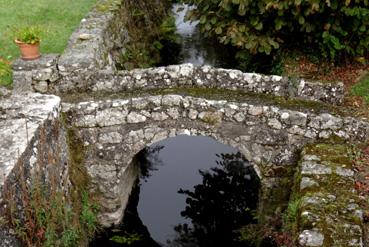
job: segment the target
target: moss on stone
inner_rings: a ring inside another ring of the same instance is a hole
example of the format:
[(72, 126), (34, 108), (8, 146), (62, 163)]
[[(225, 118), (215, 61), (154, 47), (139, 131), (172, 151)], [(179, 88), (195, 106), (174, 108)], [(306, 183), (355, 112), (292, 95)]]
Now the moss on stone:
[(77, 102), (93, 100), (116, 99), (127, 99), (135, 97), (140, 97), (173, 94), (203, 98), (211, 100), (225, 100), (231, 102), (255, 104), (262, 104), (268, 106), (274, 106), (292, 110), (315, 113), (316, 114), (325, 113), (329, 113), (340, 116), (346, 116), (351, 115), (344, 111), (343, 107), (334, 106), (327, 104), (318, 102), (293, 99), (287, 99), (283, 97), (276, 96), (259, 93), (253, 93), (236, 90), (210, 88), (190, 87), (176, 87), (174, 88), (156, 89), (127, 91), (115, 93), (99, 91), (100, 92), (90, 92), (61, 95), (61, 96), (65, 102)]
[(114, 11), (118, 9), (122, 2), (122, 0), (103, 0), (105, 1), (101, 1), (96, 4), (95, 9), (100, 12), (105, 12)]
[[(328, 174), (321, 175), (313, 174), (302, 176), (310, 178), (317, 182), (319, 186), (316, 186), (300, 189), (301, 177), (300, 170), (295, 177), (295, 186), (292, 198), (301, 198), (301, 204), (300, 208), (301, 212), (309, 212), (305, 216), (299, 215), (297, 222), (299, 231), (314, 228), (318, 229), (324, 234), (324, 241), (323, 246), (340, 246), (349, 243), (353, 238), (358, 239), (362, 238), (360, 231), (349, 229), (352, 225), (361, 226), (363, 221), (354, 211), (359, 209), (361, 201), (358, 195), (354, 190), (355, 186), (353, 176), (344, 176), (337, 174), (337, 169), (348, 169), (352, 170), (352, 162), (350, 156), (352, 149), (350, 146), (339, 144), (334, 145), (330, 144), (312, 144), (305, 147), (302, 153), (303, 156), (307, 155), (319, 158), (318, 163), (331, 168), (332, 172)], [(355, 205), (356, 209), (349, 210), (347, 205)], [(296, 231), (295, 238), (299, 237)], [(354, 231), (350, 233), (347, 231)]]
[[(69, 179), (71, 183), (71, 187), (69, 194), (73, 209), (75, 226), (81, 235), (79, 242), (81, 245), (85, 245), (93, 235), (98, 226), (97, 225), (97, 214), (98, 209), (96, 196), (88, 193), (90, 182), (90, 178), (88, 174), (87, 169), (84, 163), (85, 155), (86, 151), (83, 142), (77, 133), (77, 131), (68, 121), (68, 117), (66, 113), (62, 113), (61, 120), (66, 131), (69, 158), (68, 159), (68, 165)], [(87, 214), (89, 219), (84, 219)], [(87, 221), (88, 220), (88, 225), (85, 225)]]

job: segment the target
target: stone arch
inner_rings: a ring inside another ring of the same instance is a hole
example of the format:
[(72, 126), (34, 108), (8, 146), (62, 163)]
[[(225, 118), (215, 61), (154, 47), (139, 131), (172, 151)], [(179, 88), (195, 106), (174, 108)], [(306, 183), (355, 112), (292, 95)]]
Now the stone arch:
[[(100, 222), (102, 222), (104, 226), (110, 226), (114, 224), (118, 224), (122, 219), (124, 215), (124, 210), (129, 198), (131, 188), (138, 175), (139, 170), (137, 165), (134, 161), (135, 157), (141, 150), (158, 142), (174, 137), (182, 135), (193, 136), (199, 136), (208, 137), (220, 143), (233, 147), (241, 153), (245, 159), (249, 161), (253, 166), (260, 179), (262, 178), (261, 172), (258, 164), (252, 161), (249, 155), (251, 151), (247, 150), (247, 146), (241, 138), (236, 142), (233, 138), (229, 138), (209, 129), (207, 130), (196, 129), (177, 128), (168, 126), (167, 128), (163, 128), (147, 126), (137, 130), (132, 130), (122, 137), (126, 140), (132, 139), (130, 141), (121, 143), (122, 146), (126, 146), (129, 150), (127, 155), (122, 159), (122, 169), (119, 176), (119, 182), (113, 187), (109, 186), (103, 187), (104, 183), (99, 183), (99, 192), (103, 191), (106, 194), (115, 195), (115, 197), (110, 198), (108, 197), (104, 198), (105, 204), (109, 206), (110, 209), (114, 208), (116, 210), (108, 211), (100, 215)], [(153, 133), (146, 135), (150, 137), (146, 138), (145, 139), (145, 133)], [(108, 177), (107, 180), (112, 178)], [(115, 207), (111, 206), (115, 204)]]
[[(254, 166), (258, 174), (259, 178), (261, 178), (260, 168), (259, 168), (257, 163), (253, 162), (252, 158), (250, 155), (250, 150), (247, 149), (246, 144), (241, 138), (236, 141), (232, 138), (224, 136), (220, 136), (219, 133), (215, 132), (211, 130), (189, 129), (183, 128), (170, 128), (166, 129), (162, 128), (154, 128), (158, 131), (155, 135), (149, 136), (152, 138), (146, 139), (140, 139), (144, 141), (140, 143), (138, 138), (137, 145), (130, 146), (134, 148), (130, 153), (135, 155), (127, 162), (127, 164), (131, 164), (134, 156), (143, 149), (161, 141), (178, 136), (182, 135), (191, 136), (198, 136), (207, 137), (212, 139), (222, 144), (232, 147), (240, 152), (246, 160), (250, 161)], [(152, 131), (153, 129), (152, 127), (148, 127), (143, 129), (131, 132), (128, 134), (133, 136), (138, 137), (147, 131), (147, 130)]]
[[(173, 95), (158, 95), (153, 96), (122, 99), (82, 102), (75, 104), (64, 104), (64, 109), (67, 113), (71, 122), (77, 129), (78, 134), (85, 145), (85, 165), (92, 180), (91, 190), (101, 194), (102, 213), (100, 218), (103, 225), (108, 226), (119, 222), (123, 215), (123, 211), (137, 170), (128, 165), (136, 154), (146, 146), (154, 142), (183, 133), (194, 135), (210, 136), (220, 142), (235, 147), (244, 155), (246, 159), (258, 165), (258, 170), (262, 177), (266, 175), (271, 177), (284, 172), (285, 167), (296, 165), (297, 154), (306, 144), (336, 136), (344, 140), (365, 139), (369, 129), (368, 125), (351, 118), (338, 117), (325, 113), (319, 114), (313, 111), (300, 112), (295, 110), (259, 103), (237, 102), (231, 102), (224, 100), (212, 100), (187, 96)], [(274, 171), (274, 165), (278, 167), (278, 171)]]

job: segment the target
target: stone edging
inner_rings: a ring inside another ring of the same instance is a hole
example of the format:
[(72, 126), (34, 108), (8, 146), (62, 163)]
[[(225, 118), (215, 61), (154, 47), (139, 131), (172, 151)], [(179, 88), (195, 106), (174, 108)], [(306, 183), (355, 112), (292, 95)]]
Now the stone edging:
[(298, 231), (298, 244), (302, 247), (312, 246), (321, 247), (344, 246), (363, 247), (363, 212), (360, 205), (361, 200), (358, 194), (355, 190), (354, 171), (349, 155), (349, 150), (346, 146), (340, 145), (333, 145), (319, 144), (304, 148), (299, 166), (299, 172), (297, 178), (297, 183), (298, 209), (297, 221)]
[(79, 116), (75, 124), (79, 127), (94, 127), (99, 126), (103, 127), (129, 123), (131, 124), (140, 123), (152, 120), (157, 121), (164, 121), (168, 119), (177, 119), (180, 117), (187, 117), (192, 120), (204, 120), (208, 114), (213, 115), (220, 121), (241, 123), (253, 125), (252, 120), (254, 120), (266, 123), (272, 128), (278, 130), (285, 129), (288, 133), (300, 135), (309, 138), (319, 138), (326, 139), (334, 135), (346, 140), (357, 141), (363, 141), (369, 138), (369, 123), (350, 117), (342, 118), (326, 113), (319, 114), (307, 113), (282, 109), (275, 106), (253, 105), (246, 103), (228, 102), (224, 100), (219, 101), (187, 96), (173, 95), (165, 95), (161, 96), (154, 96), (112, 100), (84, 102), (74, 104), (63, 103), (64, 110), (76, 110)]

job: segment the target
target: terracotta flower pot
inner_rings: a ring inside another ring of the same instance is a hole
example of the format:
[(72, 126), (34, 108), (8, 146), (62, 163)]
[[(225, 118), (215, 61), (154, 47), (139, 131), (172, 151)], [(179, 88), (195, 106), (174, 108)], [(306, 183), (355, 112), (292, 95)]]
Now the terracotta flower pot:
[(21, 58), (24, 60), (32, 60), (37, 59), (40, 57), (40, 53), (39, 49), (40, 43), (33, 44), (29, 44), (22, 42), (18, 40), (15, 40), (15, 42), (18, 46), (20, 50), (21, 54)]

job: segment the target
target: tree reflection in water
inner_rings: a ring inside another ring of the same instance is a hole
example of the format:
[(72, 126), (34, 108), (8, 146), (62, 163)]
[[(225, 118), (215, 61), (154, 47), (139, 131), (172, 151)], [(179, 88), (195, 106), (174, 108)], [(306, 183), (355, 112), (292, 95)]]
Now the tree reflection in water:
[[(237, 230), (245, 225), (256, 223), (254, 213), (257, 207), (260, 181), (253, 167), (243, 157), (240, 152), (233, 154), (223, 154), (217, 155), (220, 161), (216, 161), (216, 166), (208, 170), (198, 170), (202, 178), (202, 183), (195, 186), (193, 191), (181, 189), (177, 192), (187, 196), (185, 209), (181, 212), (181, 216), (190, 220), (191, 224), (180, 224), (175, 227), (176, 235), (174, 239), (166, 241), (167, 246), (176, 247), (193, 247), (198, 246), (203, 247), (254, 246), (243, 242), (238, 242)], [(90, 246), (123, 246), (150, 247), (161, 246), (150, 235), (149, 231), (140, 218), (138, 214), (137, 208), (139, 200), (140, 186), (139, 180), (137, 180), (137, 185), (131, 195), (122, 224), (117, 228), (113, 229), (109, 232), (102, 233)], [(154, 146), (156, 147), (143, 149), (136, 157), (135, 162), (139, 162), (142, 173), (141, 179), (147, 180), (161, 163), (158, 157), (159, 152), (164, 146)], [(125, 243), (118, 243), (112, 240), (121, 238), (125, 239), (133, 235), (140, 238), (129, 244)]]
[(178, 235), (175, 240), (169, 242), (169, 246), (246, 246), (245, 243), (241, 243), (237, 242), (237, 235), (235, 231), (246, 224), (255, 223), (254, 213), (257, 207), (260, 181), (254, 169), (243, 157), (240, 152), (235, 154), (225, 154), (217, 155), (221, 160), (217, 162), (217, 166), (212, 168), (208, 171), (199, 171), (203, 179), (202, 184), (195, 185), (193, 191), (179, 189), (179, 193), (187, 195), (185, 210), (181, 212), (181, 215), (191, 220), (192, 226), (185, 224), (177, 225), (175, 229)]

